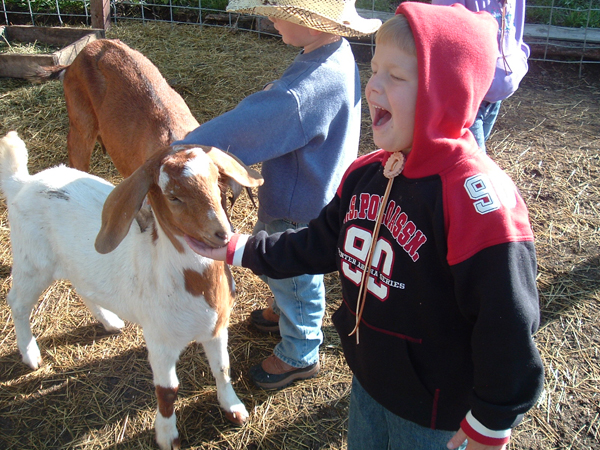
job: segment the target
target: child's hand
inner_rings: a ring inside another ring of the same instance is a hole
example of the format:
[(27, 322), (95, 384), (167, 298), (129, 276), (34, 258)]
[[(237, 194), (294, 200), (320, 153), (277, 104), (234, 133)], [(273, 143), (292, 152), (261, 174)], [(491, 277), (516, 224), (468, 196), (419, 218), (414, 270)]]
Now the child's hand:
[(467, 450), (504, 450), (506, 445), (496, 446), (490, 446), (483, 444), (477, 442), (473, 440), (468, 438), (465, 432), (461, 428), (452, 438), (447, 444), (447, 448), (451, 450), (459, 447), (463, 444), (465, 440), (469, 440), (466, 449)]
[(217, 248), (213, 248), (197, 240), (185, 235), (184, 238), (187, 243), (192, 250), (200, 255), (214, 260), (221, 261), (226, 261), (227, 251), (227, 245)]

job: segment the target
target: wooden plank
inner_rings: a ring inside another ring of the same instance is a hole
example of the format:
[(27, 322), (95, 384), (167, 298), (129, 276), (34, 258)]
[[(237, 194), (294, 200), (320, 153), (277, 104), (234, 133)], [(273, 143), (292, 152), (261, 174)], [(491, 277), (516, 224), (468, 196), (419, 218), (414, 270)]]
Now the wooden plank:
[(46, 54), (36, 55), (8, 54), (0, 55), (0, 77), (26, 78), (34, 74), (39, 66), (51, 66), (55, 64), (54, 57), (55, 56)]
[(62, 27), (9, 26), (1, 27), (0, 28), (7, 40), (28, 43), (38, 42), (42, 44), (58, 46), (62, 48), (50, 54), (29, 54), (7, 53), (0, 54), (0, 77), (28, 78), (34, 75), (40, 66), (68, 65), (73, 61), (82, 48), (90, 42), (104, 37), (104, 30), (94, 29), (82, 29)]
[(53, 53), (54, 59), (56, 64), (61, 65), (70, 65), (78, 54), (87, 44), (100, 38), (97, 34), (93, 33), (89, 33), (71, 44)]
[(8, 41), (16, 41), (28, 43), (39, 42), (60, 47), (66, 46), (83, 37), (90, 34), (95, 34), (98, 38), (103, 37), (105, 31), (96, 29), (82, 28), (56, 27), (42, 27), (26, 25), (16, 25), (5, 27), (5, 35)]
[(90, 0), (90, 7), (92, 27), (100, 29), (107, 30), (110, 28), (110, 0)]
[(528, 38), (538, 40), (543, 39), (547, 39), (551, 41), (557, 41), (584, 42), (595, 44), (600, 44), (600, 29), (594, 28), (574, 28), (553, 26), (537, 24), (525, 24), (524, 34), (526, 43)]

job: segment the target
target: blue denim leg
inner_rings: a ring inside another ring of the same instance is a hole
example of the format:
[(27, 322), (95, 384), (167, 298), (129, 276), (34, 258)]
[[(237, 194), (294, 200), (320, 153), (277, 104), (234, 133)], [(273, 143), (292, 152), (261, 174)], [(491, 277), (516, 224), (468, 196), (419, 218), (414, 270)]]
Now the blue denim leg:
[(485, 142), (489, 137), (490, 135), (499, 113), (501, 101), (491, 103), (484, 101), (481, 104), (477, 113), (475, 121), (470, 129), (474, 136), (479, 146), (483, 152), (486, 152)]
[[(291, 366), (301, 368), (318, 362), (319, 348), (323, 340), (321, 328), (325, 309), (325, 291), (323, 279), (323, 275), (303, 275), (301, 276), (279, 280), (265, 277), (260, 277), (266, 281), (274, 296), (273, 311), (280, 315), (279, 326), (282, 341), (274, 348), (274, 354), (280, 359)], [(258, 221), (254, 229), (254, 233), (264, 229), (269, 234), (284, 231), (288, 229), (303, 228), (306, 224), (295, 224), (281, 219), (267, 224)]]
[[(392, 413), (377, 402), (363, 389), (358, 380), (354, 377), (352, 383), (349, 417), (347, 445), (348, 450), (447, 450), (446, 444), (456, 433), (451, 431), (433, 430), (403, 419)], [(466, 442), (458, 449), (465, 450)]]

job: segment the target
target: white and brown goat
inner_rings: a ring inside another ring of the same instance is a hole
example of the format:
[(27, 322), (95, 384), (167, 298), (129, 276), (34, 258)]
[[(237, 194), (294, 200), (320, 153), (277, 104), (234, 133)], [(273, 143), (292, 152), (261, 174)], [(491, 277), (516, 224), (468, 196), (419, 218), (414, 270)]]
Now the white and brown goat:
[[(176, 363), (182, 350), (193, 340), (202, 343), (216, 382), (218, 399), (228, 418), (237, 423), (243, 423), (249, 415), (230, 384), (227, 330), (234, 292), (232, 276), (224, 263), (201, 257), (190, 249), (185, 240), (196, 240), (211, 246), (224, 246), (230, 237), (230, 225), (221, 204), (219, 180), (250, 187), (262, 184), (261, 176), (218, 149), (187, 146), (167, 147), (151, 156), (141, 167), (116, 187), (102, 179), (65, 166), (54, 167), (30, 176), (27, 170), (27, 148), (15, 131), (0, 139), (0, 185), (7, 200), (8, 216), (13, 254), (12, 287), (7, 297), (14, 321), (18, 347), (26, 364), (36, 370), (41, 362), (41, 354), (30, 327), (30, 315), (43, 290), (55, 280), (68, 278), (93, 315), (110, 331), (121, 329), (124, 319), (141, 325), (148, 350), (158, 402), (155, 428), (157, 441), (161, 449), (179, 448), (174, 407), (178, 386)], [(133, 222), (147, 195), (151, 208), (144, 208), (152, 216), (145, 230)]]
[(122, 177), (128, 177), (155, 152), (182, 138), (199, 125), (181, 96), (171, 88), (158, 69), (148, 58), (117, 39), (100, 39), (87, 44), (69, 66), (40, 67), (32, 80), (37, 81), (58, 78), (63, 80), (64, 92), (70, 127), (67, 139), (67, 145), (70, 167), (89, 172), (91, 155), (97, 140), (111, 159)]

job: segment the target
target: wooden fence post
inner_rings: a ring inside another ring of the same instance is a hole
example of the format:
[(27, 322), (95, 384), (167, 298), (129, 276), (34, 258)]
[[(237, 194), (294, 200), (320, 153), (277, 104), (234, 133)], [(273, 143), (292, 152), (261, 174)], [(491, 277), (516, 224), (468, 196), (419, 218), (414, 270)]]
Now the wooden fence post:
[(110, 0), (90, 0), (92, 27), (107, 30), (110, 28)]

